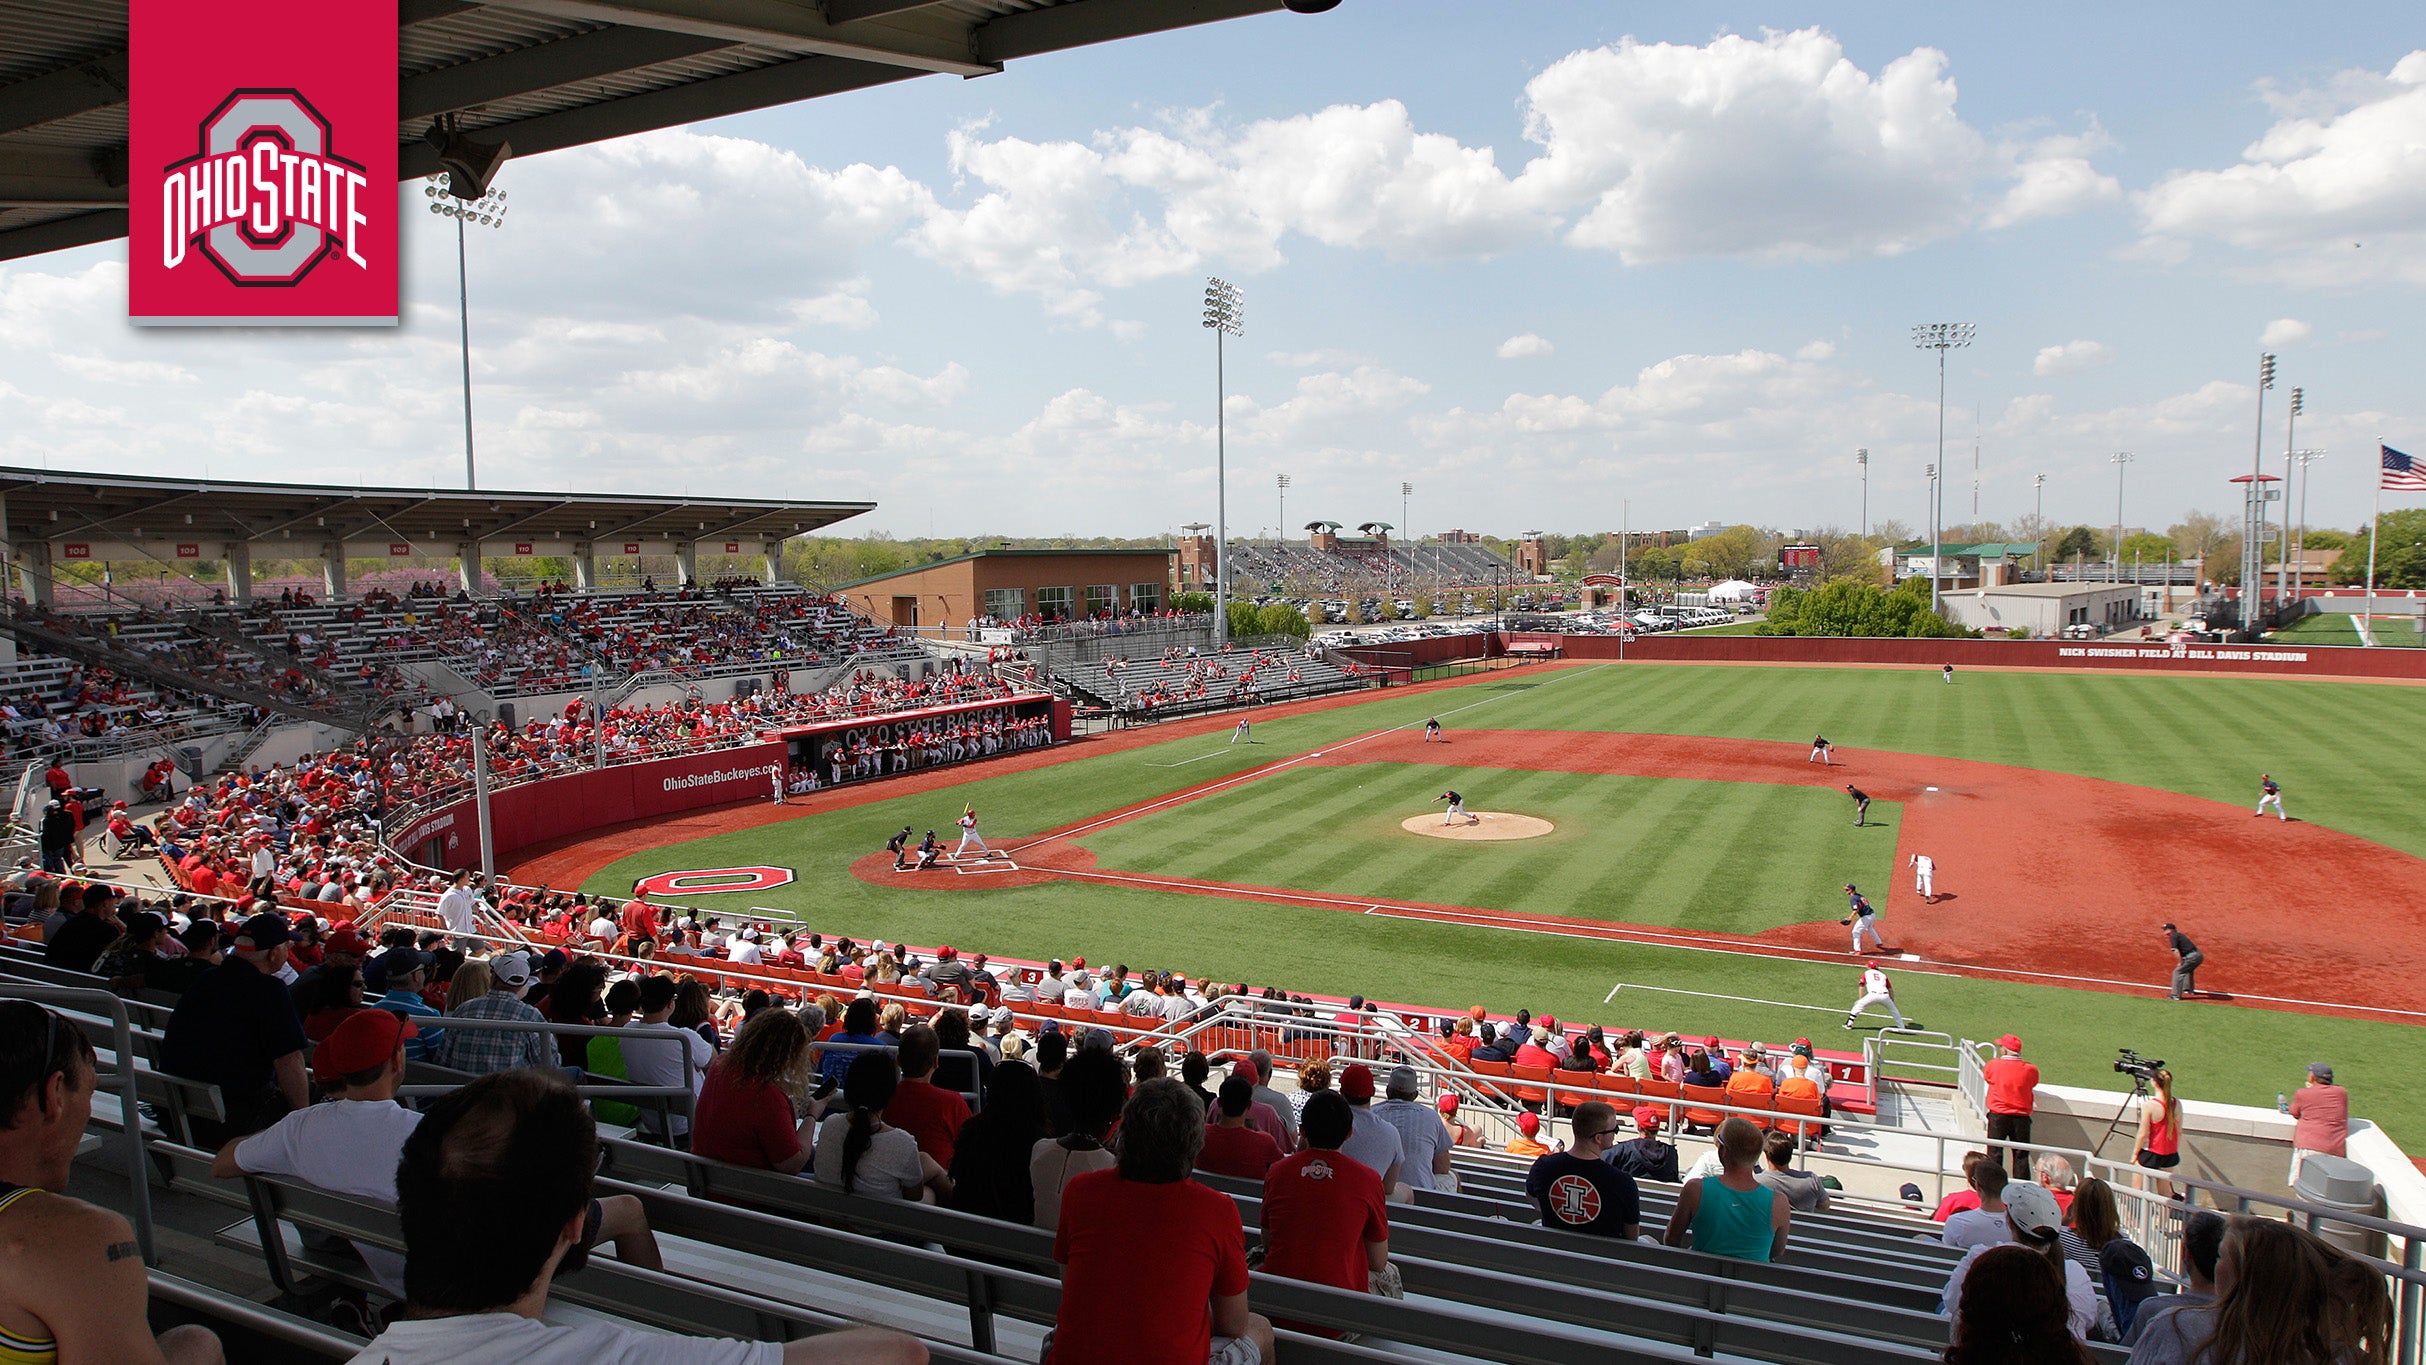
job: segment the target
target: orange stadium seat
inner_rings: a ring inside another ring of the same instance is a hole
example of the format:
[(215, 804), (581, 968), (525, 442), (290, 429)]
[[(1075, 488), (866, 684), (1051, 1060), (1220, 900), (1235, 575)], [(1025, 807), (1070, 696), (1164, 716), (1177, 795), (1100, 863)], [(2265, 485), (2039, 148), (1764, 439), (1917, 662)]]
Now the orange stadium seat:
[(1547, 1085), (1551, 1078), (1553, 1067), (1512, 1065), (1510, 1074), (1518, 1083), (1509, 1091), (1519, 1103), (1537, 1109), (1547, 1103), (1549, 1096)]
[(1729, 1102), (1723, 1087), (1684, 1084), (1680, 1088), (1684, 1100), (1683, 1119), (1686, 1125), (1703, 1128), (1714, 1128), (1725, 1117), (1715, 1108)]
[[(1781, 1116), (1809, 1117), (1816, 1120), (1822, 1113), (1822, 1100), (1818, 1097), (1776, 1097), (1775, 1110)], [(1800, 1123), (1781, 1118), (1774, 1124), (1778, 1130), (1790, 1133), (1800, 1141), (1817, 1141), (1823, 1126), (1817, 1122)]]

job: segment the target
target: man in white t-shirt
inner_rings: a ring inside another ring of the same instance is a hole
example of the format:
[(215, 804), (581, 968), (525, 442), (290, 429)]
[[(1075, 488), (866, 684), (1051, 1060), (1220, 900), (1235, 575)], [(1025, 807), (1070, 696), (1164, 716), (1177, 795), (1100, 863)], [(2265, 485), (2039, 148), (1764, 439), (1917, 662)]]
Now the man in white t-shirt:
[[(578, 1266), (598, 1152), (595, 1127), (581, 1099), (562, 1081), (531, 1069), (486, 1075), (437, 1100), (405, 1144), (395, 1180), (413, 1296), (406, 1316), (371, 1341), (348, 1365), (922, 1365), (928, 1353), (916, 1339), (884, 1330), (850, 1329), (780, 1345), (665, 1334), (599, 1321), (554, 1327), (541, 1320), (554, 1276)], [(488, 1254), (464, 1256), (465, 1245), (481, 1246)], [(532, 1235), (552, 1228), (552, 1240)]]
[[(704, 1084), (706, 1071), (715, 1051), (696, 1030), (672, 1026), (668, 1021), (675, 1002), (676, 983), (666, 975), (645, 977), (640, 984), (640, 1016), (631, 1026), (665, 1034), (664, 1041), (625, 1038), (621, 1040), (627, 1079), (637, 1086), (680, 1087), (686, 1083), (684, 1063), (686, 1052), (690, 1062), (688, 1084), (695, 1098)], [(655, 1133), (662, 1121), (654, 1103), (639, 1103), (643, 1128)], [(674, 1136), (688, 1133), (688, 1119), (683, 1111), (669, 1115)]]
[(1102, 1007), (1103, 995), (1095, 989), (1087, 972), (1081, 970), (1069, 977), (1069, 985), (1063, 994), (1062, 1002), (1065, 1008), (1074, 1009), (1098, 1010)]
[[(313, 1052), (314, 1076), (334, 1100), (285, 1114), (278, 1123), (256, 1134), (231, 1140), (216, 1153), (211, 1173), (226, 1180), (246, 1173), (294, 1178), (333, 1192), (393, 1205), (396, 1199), (396, 1168), (404, 1142), (422, 1116), (397, 1104), (394, 1098), (405, 1065), (404, 1043), (418, 1032), (410, 1017), (371, 1008), (350, 1014)], [(397, 1298), (404, 1297), (404, 1257), (392, 1251), (356, 1242), (352, 1244), (383, 1289)]]
[(734, 937), (727, 951), (728, 960), (745, 965), (761, 965), (765, 956), (761, 947), (761, 936), (755, 928), (746, 928)]
[(449, 888), (438, 899), (436, 909), (450, 933), (460, 941), (470, 939), (477, 931), (476, 916), (481, 904), (476, 888), (471, 884), (474, 874), (467, 869), (456, 872)]
[(1989, 1160), (1974, 1163), (1968, 1181), (1981, 1200), (1978, 1208), (1959, 1211), (1950, 1215), (1943, 1227), (1941, 1237), (1945, 1245), (1962, 1250), (2007, 1244), (2014, 1240), (2002, 1196), (2010, 1178), (2000, 1162)]

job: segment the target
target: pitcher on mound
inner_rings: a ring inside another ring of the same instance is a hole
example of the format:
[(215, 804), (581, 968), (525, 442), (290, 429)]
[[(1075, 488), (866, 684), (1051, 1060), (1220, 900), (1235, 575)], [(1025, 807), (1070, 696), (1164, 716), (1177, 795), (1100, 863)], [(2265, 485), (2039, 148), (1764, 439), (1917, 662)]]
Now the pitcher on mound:
[(1444, 825), (1452, 825), (1462, 819), (1469, 824), (1480, 824), (1479, 816), (1470, 814), (1464, 811), (1462, 794), (1452, 789), (1435, 798), (1434, 801), (1446, 801), (1448, 805), (1444, 820)]

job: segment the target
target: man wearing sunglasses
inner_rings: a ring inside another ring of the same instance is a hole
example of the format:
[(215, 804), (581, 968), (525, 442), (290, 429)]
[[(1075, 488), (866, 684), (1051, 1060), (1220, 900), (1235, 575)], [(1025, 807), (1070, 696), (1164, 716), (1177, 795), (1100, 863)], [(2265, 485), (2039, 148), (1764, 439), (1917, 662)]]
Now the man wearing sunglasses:
[(1538, 1157), (1527, 1174), (1526, 1189), (1540, 1211), (1542, 1226), (1627, 1239), (1639, 1238), (1639, 1191), (1634, 1179), (1602, 1159), (1620, 1137), (1619, 1117), (1612, 1105), (1591, 1100), (1576, 1107), (1571, 1122), (1573, 1135), (1570, 1148)]
[(113, 1212), (48, 1192), (64, 1188), (92, 1111), (96, 1075), (93, 1049), (76, 1025), (29, 1001), (0, 1001), (0, 1358), (15, 1360), (106, 1361), (149, 1365), (204, 1365), (224, 1359), (218, 1341), (207, 1329), (184, 1325), (154, 1339), (146, 1325), (147, 1271), (128, 1221)]

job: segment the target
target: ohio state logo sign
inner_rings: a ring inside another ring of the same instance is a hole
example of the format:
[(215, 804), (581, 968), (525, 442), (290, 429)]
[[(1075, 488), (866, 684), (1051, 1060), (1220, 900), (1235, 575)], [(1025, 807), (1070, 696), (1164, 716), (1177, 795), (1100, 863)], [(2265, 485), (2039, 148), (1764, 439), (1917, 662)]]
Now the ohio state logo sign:
[(366, 223), (368, 178), (361, 164), (335, 154), (330, 121), (296, 90), (236, 90), (200, 124), (198, 154), (165, 168), (160, 200), (162, 266), (175, 270), (196, 249), (236, 286), (291, 288), (339, 248), (358, 267), (370, 264), (361, 253), (361, 229)]
[(663, 897), (691, 896), (768, 890), (791, 883), (795, 874), (791, 869), (768, 866), (745, 866), (663, 872), (641, 880), (636, 889), (638, 893)]

